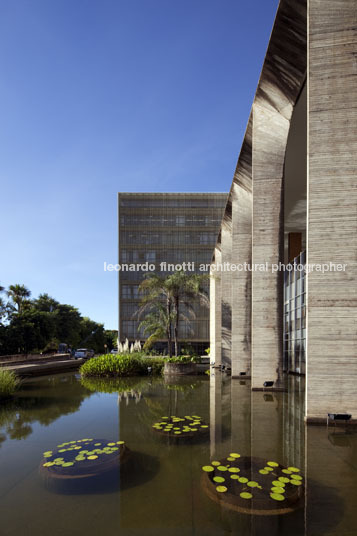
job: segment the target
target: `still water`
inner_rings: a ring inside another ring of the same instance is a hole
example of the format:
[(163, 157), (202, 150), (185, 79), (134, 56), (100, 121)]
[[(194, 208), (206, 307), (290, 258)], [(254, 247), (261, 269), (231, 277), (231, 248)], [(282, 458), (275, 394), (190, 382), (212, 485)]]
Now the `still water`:
[[(203, 535), (282, 536), (357, 535), (357, 430), (349, 426), (304, 426), (304, 379), (293, 377), (286, 379), (286, 391), (279, 393), (251, 392), (249, 381), (232, 380), (219, 374), (209, 377), (193, 377), (167, 381), (161, 378), (138, 378), (122, 381), (81, 381), (79, 374), (64, 374), (25, 381), (16, 399), (0, 406), (0, 536), (115, 535)], [(225, 508), (222, 493), (216, 501), (206, 492), (204, 467), (213, 461), (225, 459), (233, 452), (242, 456), (273, 460), (286, 467), (298, 467), (304, 479), (305, 489), (299, 508), (290, 513), (278, 515), (254, 515)], [(98, 438), (110, 442), (124, 441), (132, 454), (130, 469), (108, 482), (89, 481), (80, 489), (57, 489), (50, 486), (39, 470), (43, 463), (43, 452), (57, 449), (57, 445), (82, 438)], [(171, 440), (153, 428), (153, 424), (170, 415), (178, 416), (199, 416), (201, 421), (209, 425), (208, 432), (198, 439)]]

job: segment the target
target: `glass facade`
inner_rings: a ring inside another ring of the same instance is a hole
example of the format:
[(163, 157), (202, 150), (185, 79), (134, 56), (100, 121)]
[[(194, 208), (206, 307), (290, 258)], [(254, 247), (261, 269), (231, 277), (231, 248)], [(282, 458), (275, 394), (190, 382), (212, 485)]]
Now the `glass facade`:
[(306, 263), (306, 253), (304, 250), (291, 264), (292, 270), (284, 272), (284, 371), (301, 374), (305, 374), (306, 358), (306, 277), (304, 268)]
[[(147, 271), (123, 269), (119, 272), (119, 336), (121, 341), (127, 337), (130, 341), (138, 338), (145, 340), (144, 334), (138, 331), (139, 321), (136, 316), (140, 301), (139, 284), (147, 272), (165, 275), (173, 271), (169, 265), (192, 263), (190, 267), (199, 272), (200, 264), (210, 264), (227, 199), (227, 193), (152, 193), (148, 194), (136, 193), (118, 193), (119, 244), (119, 266), (148, 263)], [(179, 330), (179, 338), (181, 342), (188, 342), (201, 350), (209, 346), (209, 310), (194, 303), (195, 317), (190, 322), (180, 321)]]

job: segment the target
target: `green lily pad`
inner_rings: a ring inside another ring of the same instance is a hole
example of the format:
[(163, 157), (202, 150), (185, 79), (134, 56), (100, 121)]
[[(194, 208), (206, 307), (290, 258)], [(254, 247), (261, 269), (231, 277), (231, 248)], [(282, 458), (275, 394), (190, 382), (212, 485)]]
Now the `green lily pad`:
[(216, 489), (217, 492), (222, 493), (226, 492), (227, 491), (227, 487), (223, 486), (217, 486)]
[(75, 465), (74, 464), (74, 462), (66, 462), (62, 464), (63, 467), (67, 467)]
[(280, 477), (277, 479), (281, 482), (286, 484), (287, 483), (291, 480), (290, 479), (286, 477)]
[(282, 469), (282, 472), (285, 474), (291, 475), (292, 473), (290, 470), (286, 469)]
[(247, 486), (254, 488), (254, 487), (258, 487), (260, 485), (255, 481), (249, 481), (247, 484)]
[(204, 466), (203, 465), (202, 470), (206, 472), (210, 472), (214, 471), (214, 467), (210, 466)]
[(213, 478), (214, 481), (218, 483), (222, 483), (225, 482), (225, 479), (222, 477), (217, 476)]
[(218, 470), (223, 472), (226, 471), (227, 471), (227, 467), (220, 465), (217, 467)]
[(286, 498), (282, 495), (277, 493), (271, 493), (270, 496), (273, 500), (278, 501), (282, 501)]
[(285, 483), (281, 481), (277, 480), (276, 480), (272, 482), (272, 486), (277, 487), (285, 487)]
[(302, 476), (301, 476), (297, 474), (292, 474), (290, 478), (294, 480), (302, 480)]
[(264, 474), (265, 475), (270, 473), (266, 470), (264, 469), (263, 469), (259, 470), (260, 475), (261, 474)]
[(239, 479), (238, 479), (240, 483), (246, 483), (248, 482), (248, 478), (244, 477), (239, 477)]
[(230, 453), (229, 456), (233, 458), (239, 458), (241, 455), (237, 453)]
[(239, 480), (239, 475), (235, 474), (233, 474), (229, 477), (234, 480)]
[(280, 465), (276, 462), (272, 461), (268, 461), (267, 464), (268, 466), (273, 467), (277, 467)]
[(239, 473), (240, 471), (240, 469), (236, 467), (232, 467), (228, 468), (228, 471), (232, 473)]
[(219, 466), (222, 464), (218, 461), (213, 461), (212, 460), (211, 465), (215, 466)]
[(240, 497), (244, 499), (250, 499), (254, 496), (251, 493), (247, 492), (242, 492), (241, 494), (240, 492)]
[(271, 490), (272, 493), (281, 494), (285, 493), (285, 489), (281, 487), (272, 487)]
[(300, 469), (299, 469), (295, 467), (288, 467), (288, 470), (295, 473), (296, 472), (300, 472)]
[(274, 469), (271, 467), (268, 466), (264, 467), (264, 471), (265, 470), (269, 472), (272, 472)]
[(228, 456), (227, 461), (235, 461), (235, 458), (233, 457), (229, 457)]
[(302, 485), (302, 481), (294, 479), (292, 479), (291, 478), (290, 483), (296, 486), (298, 486)]

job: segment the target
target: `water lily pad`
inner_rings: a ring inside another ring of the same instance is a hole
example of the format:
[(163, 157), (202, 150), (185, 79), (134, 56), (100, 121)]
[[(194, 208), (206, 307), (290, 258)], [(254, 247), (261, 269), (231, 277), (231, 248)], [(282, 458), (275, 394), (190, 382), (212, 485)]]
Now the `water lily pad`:
[(264, 469), (262, 469), (258, 471), (260, 472), (258, 473), (265, 475), (270, 473), (266, 470)]
[(109, 446), (115, 446), (115, 443), (113, 442), (111, 442), (106, 444)]
[(227, 487), (223, 486), (217, 486), (216, 489), (217, 492), (222, 493), (226, 492), (227, 491)]
[(239, 458), (241, 455), (237, 453), (230, 453), (229, 456), (233, 458)]
[(287, 483), (291, 480), (290, 479), (286, 477), (280, 477), (277, 479), (281, 482), (286, 484)]
[(272, 487), (271, 490), (272, 493), (282, 494), (285, 493), (285, 489), (281, 487)]
[(292, 479), (291, 478), (290, 483), (296, 486), (298, 486), (302, 485), (302, 481), (294, 479)]
[(74, 464), (74, 462), (66, 462), (62, 464), (63, 467), (67, 467), (75, 465)]
[(236, 467), (232, 467), (228, 468), (228, 471), (232, 473), (239, 473), (240, 471), (240, 469)]
[(244, 477), (239, 477), (239, 479), (238, 479), (240, 483), (246, 483), (248, 482), (248, 478)]
[(210, 472), (214, 471), (214, 467), (210, 466), (204, 466), (203, 465), (202, 470), (206, 472)]
[(206, 425), (201, 425), (201, 428), (207, 428), (210, 426)]
[(121, 445), (125, 444), (125, 442), (121, 440), (122, 441), (117, 441), (117, 444), (120, 445)]
[(227, 461), (235, 461), (235, 458), (234, 458), (230, 456), (227, 458)]
[(224, 465), (220, 465), (216, 468), (220, 471), (223, 471), (221, 472), (227, 471), (227, 467), (223, 466)]
[(254, 496), (251, 493), (247, 492), (242, 492), (241, 494), (240, 492), (240, 497), (244, 499), (250, 499)]
[(46, 462), (42, 465), (45, 467), (49, 467), (54, 465), (54, 462)]
[(88, 456), (87, 459), (92, 460), (96, 459), (99, 457), (96, 455), (90, 455), (92, 456)]
[(295, 467), (290, 467), (292, 466), (288, 467), (288, 470), (295, 473), (296, 472), (300, 472), (300, 469), (299, 469)]
[(282, 469), (282, 472), (285, 474), (291, 475), (293, 473), (287, 469)]
[(217, 476), (213, 478), (214, 481), (218, 483), (222, 483), (225, 482), (225, 479), (222, 477)]
[(212, 460), (211, 465), (215, 466), (219, 466), (222, 464), (218, 461), (213, 461)]
[(282, 501), (286, 498), (282, 495), (277, 493), (271, 493), (270, 496), (273, 500), (278, 501)]
[(267, 464), (268, 466), (273, 467), (277, 467), (280, 465), (276, 462), (272, 461), (268, 461)]
[(291, 477), (291, 479), (296, 480), (302, 480), (302, 476), (301, 476), (297, 474), (292, 474)]
[(255, 481), (248, 481), (247, 486), (254, 488), (254, 487), (258, 487), (260, 485)]
[(235, 474), (233, 474), (229, 477), (234, 480), (239, 480), (239, 475)]
[(277, 480), (276, 480), (272, 482), (272, 486), (277, 487), (285, 487), (285, 483), (281, 481)]
[(269, 472), (272, 472), (274, 469), (271, 467), (268, 466), (264, 467), (264, 471), (265, 470)]

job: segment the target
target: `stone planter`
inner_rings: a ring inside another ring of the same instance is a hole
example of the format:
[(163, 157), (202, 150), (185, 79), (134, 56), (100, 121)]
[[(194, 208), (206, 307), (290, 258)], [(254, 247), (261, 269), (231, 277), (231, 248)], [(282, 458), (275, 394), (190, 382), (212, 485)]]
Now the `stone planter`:
[(174, 363), (166, 362), (164, 366), (164, 375), (193, 375), (197, 373), (197, 370), (196, 363)]

